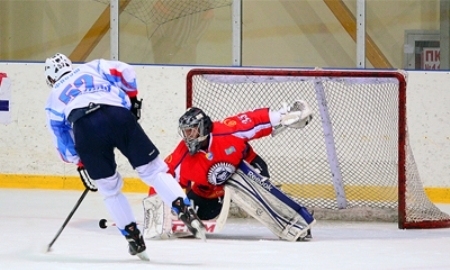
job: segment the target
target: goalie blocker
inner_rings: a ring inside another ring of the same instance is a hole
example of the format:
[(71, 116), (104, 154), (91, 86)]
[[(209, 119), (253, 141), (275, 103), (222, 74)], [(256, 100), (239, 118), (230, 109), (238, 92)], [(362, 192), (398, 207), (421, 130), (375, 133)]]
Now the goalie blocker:
[[(303, 240), (308, 237), (308, 232), (314, 224), (315, 220), (308, 210), (287, 196), (270, 182), (269, 179), (262, 176), (249, 164), (243, 161), (237, 170), (225, 184), (225, 195), (221, 212), (215, 220), (203, 221), (208, 233), (217, 233), (221, 231), (227, 219), (231, 199), (242, 209), (269, 229), (282, 240), (293, 241)], [(146, 239), (159, 238), (169, 238), (173, 236), (185, 236), (190, 234), (181, 221), (171, 214), (170, 207), (164, 205), (159, 197), (155, 194), (143, 200), (145, 214), (144, 227), (144, 236)]]

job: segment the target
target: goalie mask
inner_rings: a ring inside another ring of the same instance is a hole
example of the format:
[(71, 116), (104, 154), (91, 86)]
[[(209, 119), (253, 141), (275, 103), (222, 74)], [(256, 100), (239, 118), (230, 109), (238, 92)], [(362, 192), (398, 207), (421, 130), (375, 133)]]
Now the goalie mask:
[(198, 108), (192, 107), (187, 110), (179, 119), (179, 134), (183, 139), (187, 146), (191, 155), (195, 154), (200, 150), (203, 143), (207, 140), (208, 136), (212, 130), (212, 121), (202, 110)]
[(51, 57), (52, 58), (47, 58), (45, 64), (45, 73), (46, 81), (49, 87), (53, 87), (54, 84), (64, 75), (72, 71), (72, 64), (71, 60), (64, 55), (60, 53), (58, 53)]

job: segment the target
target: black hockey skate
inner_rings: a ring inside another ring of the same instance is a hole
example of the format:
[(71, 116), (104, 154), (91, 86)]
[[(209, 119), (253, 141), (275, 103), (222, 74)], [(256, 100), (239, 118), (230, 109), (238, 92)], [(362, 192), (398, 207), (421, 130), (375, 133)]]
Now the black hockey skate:
[(204, 225), (197, 215), (195, 210), (192, 207), (190, 202), (188, 198), (183, 200), (180, 196), (172, 204), (172, 209), (178, 217), (187, 227), (192, 234), (197, 238), (199, 238), (205, 241), (206, 239), (206, 230)]
[(147, 261), (149, 260), (148, 256), (145, 251), (146, 250), (146, 246), (140, 231), (139, 230), (136, 223), (134, 222), (133, 222), (126, 226), (125, 227), (124, 231), (128, 234), (124, 236), (127, 240), (129, 244), (129, 252), (132, 256), (137, 255), (141, 260), (145, 260)]

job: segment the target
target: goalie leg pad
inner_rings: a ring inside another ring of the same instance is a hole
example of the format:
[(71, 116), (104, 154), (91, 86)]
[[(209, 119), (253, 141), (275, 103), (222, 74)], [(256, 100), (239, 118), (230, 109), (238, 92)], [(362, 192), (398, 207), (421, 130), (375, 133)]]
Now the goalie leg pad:
[[(237, 177), (233, 177), (233, 179), (229, 179), (226, 185), (231, 192), (232, 200), (241, 208), (254, 218), (260, 222), (280, 238), (289, 241), (296, 241), (298, 238), (305, 237), (309, 228), (305, 221), (294, 211), (277, 201), (267, 193), (258, 189), (253, 189), (249, 183)], [(261, 191), (264, 195), (260, 194)]]
[(295, 201), (285, 194), (278, 188), (271, 183), (269, 179), (259, 174), (251, 165), (244, 161), (239, 165), (238, 171), (241, 175), (241, 177), (247, 178), (251, 180), (273, 195), (276, 198), (295, 211), (305, 220), (308, 225), (316, 222), (313, 216), (306, 208)]
[(156, 194), (153, 194), (143, 200), (144, 212), (144, 238), (146, 239), (159, 238), (163, 239), (170, 238), (172, 234), (172, 216), (170, 207), (163, 203), (162, 199)]
[[(250, 215), (259, 221), (272, 231), (276, 235), (282, 239), (289, 241), (294, 241), (306, 237), (308, 230), (315, 222), (314, 218), (310, 215), (304, 207), (303, 208), (309, 215), (305, 215), (306, 219), (302, 216), (303, 210), (299, 211), (276, 196), (270, 191), (276, 189), (267, 179), (256, 173), (248, 164), (244, 164), (253, 174), (245, 173), (240, 169), (227, 181), (226, 186), (231, 192), (232, 200), (236, 203)], [(277, 190), (282, 194), (281, 190)], [(296, 202), (292, 201), (298, 206)]]
[[(177, 237), (182, 237), (191, 235), (191, 234), (185, 224), (174, 215), (173, 215), (170, 207), (164, 203), (160, 197), (156, 194), (152, 194), (143, 200), (144, 212), (144, 239), (167, 239)], [(222, 203), (222, 207), (220, 213), (215, 220), (204, 220), (202, 221), (205, 226), (207, 233), (219, 233), (225, 225), (228, 216), (230, 205), (230, 200), (231, 196), (229, 192), (226, 191)]]

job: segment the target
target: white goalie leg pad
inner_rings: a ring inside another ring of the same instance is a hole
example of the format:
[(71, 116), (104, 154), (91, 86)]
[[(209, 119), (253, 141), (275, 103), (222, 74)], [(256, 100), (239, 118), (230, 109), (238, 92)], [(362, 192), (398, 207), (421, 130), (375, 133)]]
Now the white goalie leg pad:
[(171, 209), (168, 205), (164, 203), (158, 194), (154, 194), (149, 196), (143, 200), (144, 212), (144, 239), (166, 239), (171, 237), (173, 232), (172, 229), (172, 221), (177, 218), (172, 214)]
[[(182, 237), (191, 235), (186, 225), (173, 214), (170, 207), (162, 201), (162, 200), (157, 194), (153, 194), (143, 200), (144, 214), (144, 238), (149, 240), (158, 239), (167, 239), (175, 237)], [(205, 226), (207, 233), (219, 233), (225, 225), (229, 212), (231, 200), (231, 191), (225, 187), (225, 194), (222, 203), (222, 208), (219, 216), (211, 220), (204, 220), (202, 221)]]
[(226, 183), (226, 188), (230, 190), (232, 200), (240, 207), (250, 215), (264, 225), (280, 238), (289, 241), (296, 241), (307, 236), (307, 231), (315, 222), (308, 224), (303, 217), (272, 194), (266, 190), (263, 186), (250, 179), (238, 170)]

